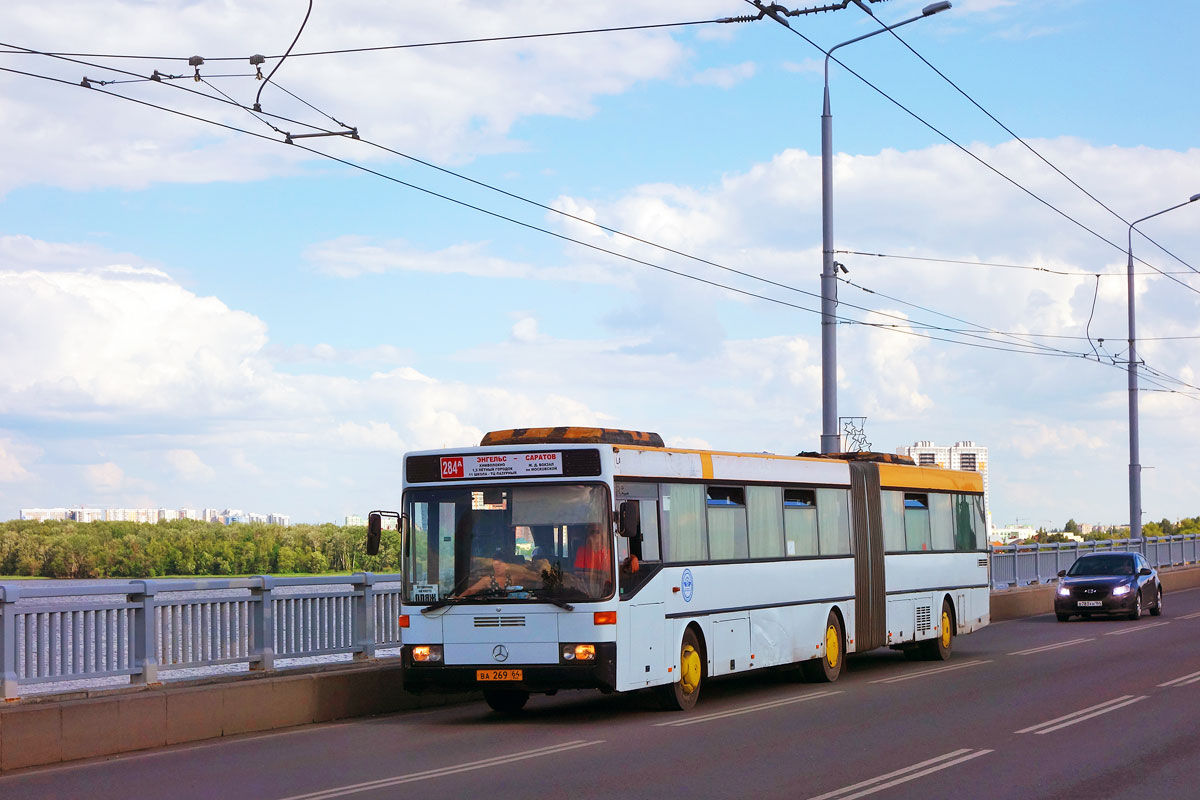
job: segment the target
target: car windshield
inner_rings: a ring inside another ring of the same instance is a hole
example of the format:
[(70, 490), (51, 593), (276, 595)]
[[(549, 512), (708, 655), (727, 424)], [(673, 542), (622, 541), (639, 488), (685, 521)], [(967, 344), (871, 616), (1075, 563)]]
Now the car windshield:
[(411, 603), (467, 602), (500, 600), (573, 602), (603, 599), (612, 595), (615, 563), (607, 487), (600, 485), (569, 484), (532, 484), (409, 490), (405, 496), (405, 508), (410, 523), (405, 574), (405, 597)]
[(1076, 560), (1069, 569), (1067, 574), (1071, 576), (1118, 576), (1135, 574), (1134, 561), (1133, 557), (1126, 555), (1102, 555), (1082, 557)]

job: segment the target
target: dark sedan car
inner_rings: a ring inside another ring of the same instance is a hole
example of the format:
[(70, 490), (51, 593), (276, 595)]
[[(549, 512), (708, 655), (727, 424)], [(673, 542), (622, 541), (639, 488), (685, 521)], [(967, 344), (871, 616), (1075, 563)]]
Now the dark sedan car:
[(1147, 608), (1153, 617), (1162, 614), (1163, 592), (1158, 575), (1141, 554), (1124, 552), (1089, 554), (1079, 557), (1068, 570), (1058, 572), (1060, 580), (1055, 592), (1055, 612), (1059, 622), (1066, 622), (1074, 613), (1086, 618), (1094, 614), (1119, 614), (1137, 620)]

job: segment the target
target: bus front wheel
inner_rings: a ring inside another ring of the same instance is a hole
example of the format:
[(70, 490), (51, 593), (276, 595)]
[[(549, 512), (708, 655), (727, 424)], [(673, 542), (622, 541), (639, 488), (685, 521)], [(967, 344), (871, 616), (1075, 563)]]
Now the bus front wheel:
[(698, 639), (693, 629), (689, 628), (684, 632), (681, 646), (678, 681), (657, 687), (659, 692), (659, 698), (664, 709), (674, 711), (688, 711), (696, 704), (703, 680), (704, 664)]
[(824, 652), (820, 658), (803, 662), (801, 668), (805, 679), (812, 682), (832, 682), (838, 679), (842, 671), (845, 658), (844, 638), (841, 621), (837, 614), (830, 610), (824, 634)]
[(530, 696), (529, 692), (521, 690), (483, 690), (484, 698), (489, 707), (498, 713), (511, 714), (522, 710)]

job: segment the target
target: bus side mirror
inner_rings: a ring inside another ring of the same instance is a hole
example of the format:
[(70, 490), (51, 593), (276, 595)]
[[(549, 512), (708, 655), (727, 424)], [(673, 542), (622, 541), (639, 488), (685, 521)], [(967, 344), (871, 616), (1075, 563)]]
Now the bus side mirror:
[(637, 500), (628, 500), (621, 503), (619, 509), (619, 535), (628, 538), (635, 539), (640, 536), (640, 506)]
[(378, 554), (380, 546), (382, 531), (386, 530), (395, 531), (400, 529), (400, 516), (397, 512), (383, 511), (373, 511), (369, 513), (366, 547), (367, 554), (373, 556)]

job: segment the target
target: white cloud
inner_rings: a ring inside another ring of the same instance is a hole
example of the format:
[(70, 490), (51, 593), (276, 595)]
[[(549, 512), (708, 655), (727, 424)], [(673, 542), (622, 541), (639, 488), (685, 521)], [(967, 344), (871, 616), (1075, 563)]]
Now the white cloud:
[(693, 84), (712, 86), (724, 89), (729, 89), (753, 77), (756, 71), (756, 65), (752, 62), (747, 61), (739, 64), (705, 69), (695, 74), (692, 79)]
[(22, 463), (24, 454), (20, 451), (26, 451), (30, 449), (16, 444), (10, 439), (0, 439), (0, 483), (13, 483), (27, 480), (31, 475)]
[(180, 480), (188, 483), (205, 482), (211, 481), (216, 476), (216, 472), (201, 460), (198, 454), (191, 450), (183, 449), (171, 449), (164, 454), (167, 462)]
[(87, 482), (93, 490), (107, 494), (115, 492), (122, 488), (125, 483), (125, 473), (115, 462), (105, 462), (105, 463), (89, 465), (84, 468), (84, 475)]
[[(437, 161), (458, 161), (521, 147), (510, 133), (517, 122), (531, 115), (583, 118), (593, 115), (597, 98), (623, 92), (642, 81), (671, 79), (686, 63), (690, 54), (667, 30), (600, 35), (388, 51), (332, 57), (291, 57), (275, 77), (280, 84), (339, 119), (362, 126), (370, 138)], [(300, 170), (314, 158), (300, 149), (257, 140), (115, 99), (78, 86), (82, 73), (93, 79), (128, 78), (99, 68), (31, 56), (21, 61), (22, 68), (62, 79), (66, 86), (14, 75), (0, 76), (0, 112), (11, 134), (0, 154), (0, 193), (29, 182), (78, 188), (101, 186), (141, 187), (154, 182), (246, 181)], [(151, 51), (178, 54), (181, 60), (126, 64), (143, 76), (155, 68), (166, 74), (189, 74), (186, 59), (197, 52), (208, 58), (281, 49), (299, 15), (295, 4), (272, 0), (221, 8), (179, 0), (148, 4), (131, 0), (107, 2), (101, 15), (85, 0), (68, 0), (51, 7), (28, 0), (13, 0), (0, 7), (0, 25), (14, 44), (81, 52)], [(518, 31), (521, 20), (537, 20), (540, 30), (584, 29), (643, 22), (642, 11), (626, 4), (552, 6), (532, 0), (458, 4), (451, 14), (442, 7), (397, 6), (372, 0), (348, 0), (314, 11), (296, 52), (507, 35)], [(255, 124), (244, 111), (181, 90), (209, 91), (206, 85), (188, 81), (132, 84), (103, 88), (248, 129), (279, 142), (283, 137)], [(265, 111), (326, 125), (328, 121), (269, 84), (261, 97)], [(218, 80), (221, 89), (243, 103), (252, 103), (261, 84), (249, 78)], [(387, 157), (355, 143), (322, 142), (318, 147), (367, 159)], [(718, 13), (724, 6), (716, 0), (698, 0), (688, 7), (693, 14)], [(202, 76), (229, 71), (217, 61), (200, 67)], [(46, 114), (47, 97), (71, 115)]]

